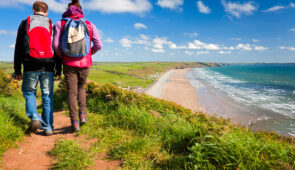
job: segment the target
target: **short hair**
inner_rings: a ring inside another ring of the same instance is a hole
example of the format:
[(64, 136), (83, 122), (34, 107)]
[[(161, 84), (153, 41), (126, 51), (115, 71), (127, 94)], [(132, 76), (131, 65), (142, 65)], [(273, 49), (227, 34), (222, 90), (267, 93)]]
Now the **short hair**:
[(45, 2), (41, 1), (35, 1), (33, 5), (33, 9), (37, 12), (42, 12), (47, 13), (48, 11), (48, 6)]

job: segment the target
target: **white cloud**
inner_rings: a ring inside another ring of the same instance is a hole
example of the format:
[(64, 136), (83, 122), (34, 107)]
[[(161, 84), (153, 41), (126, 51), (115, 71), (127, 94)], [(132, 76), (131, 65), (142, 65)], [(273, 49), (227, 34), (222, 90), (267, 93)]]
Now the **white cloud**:
[(151, 3), (147, 0), (91, 0), (82, 4), (82, 5), (88, 9), (95, 10), (97, 10), (104, 13), (136, 13), (138, 14), (147, 12), (151, 10), (153, 8), (152, 7)]
[(295, 8), (295, 3), (293, 3), (291, 2), (289, 6), (292, 8)]
[(189, 51), (186, 50), (184, 53), (190, 56), (194, 54), (193, 52)]
[(135, 23), (134, 26), (136, 29), (146, 29), (147, 27), (147, 26), (141, 23)]
[[(86, 9), (92, 10), (96, 10), (105, 13), (134, 13), (139, 14), (147, 12), (151, 10), (152, 6), (149, 0), (86, 0), (88, 1), (81, 2), (83, 7)], [(0, 6), (7, 7), (20, 7), (24, 5), (28, 5), (32, 6), (32, 4), (36, 1), (34, 0), (1, 0), (0, 2)], [(44, 1), (48, 4), (50, 10), (56, 12), (62, 12), (66, 10), (67, 6), (67, 5), (69, 1), (53, 0), (48, 0)]]
[[(34, 0), (11, 0), (7, 1), (0, 1), (0, 7), (22, 7), (24, 5), (28, 5), (32, 6), (32, 4), (36, 1)], [(50, 12), (51, 11), (58, 12), (62, 12), (66, 10), (67, 4), (65, 3), (61, 3), (60, 1), (54, 0), (46, 0), (45, 2), (48, 4)]]
[(239, 18), (243, 15), (250, 15), (254, 13), (258, 8), (258, 7), (254, 2), (250, 1), (243, 3), (243, 4), (239, 2), (227, 2), (224, 0), (221, 1), (224, 8), (227, 13), (238, 18)]
[(192, 43), (188, 43), (188, 49), (199, 49), (214, 50), (219, 50), (220, 48), (220, 46), (216, 44), (210, 44), (202, 42), (198, 40), (196, 40)]
[(18, 33), (15, 31), (1, 30), (0, 30), (0, 35), (15, 35)]
[(10, 46), (9, 44), (9, 48), (13, 48), (14, 49), (15, 48), (15, 44), (11, 44)]
[(183, 5), (183, 0), (158, 0), (157, 5), (161, 6), (163, 8), (176, 9)]
[(290, 31), (294, 31), (295, 33), (295, 28), (291, 28)]
[(153, 39), (153, 47), (157, 49), (163, 49), (164, 47), (164, 45), (168, 45), (172, 43), (172, 42), (167, 41), (167, 38), (157, 38)]
[(152, 52), (159, 53), (163, 53), (166, 52), (162, 49), (152, 49)]
[(295, 51), (295, 47), (290, 47), (292, 46), (289, 47), (283, 46), (278, 47), (283, 50), (286, 50)]
[(132, 47), (132, 45), (144, 45), (148, 46), (152, 44), (151, 43), (149, 40), (149, 37), (143, 34), (141, 34), (140, 33), (139, 38), (134, 38), (133, 36), (133, 40), (131, 40), (128, 38), (122, 38), (120, 41), (121, 46), (125, 47), (126, 48)]
[(258, 51), (263, 51), (269, 49), (266, 47), (260, 46), (256, 46), (255, 44), (254, 49)]
[(228, 50), (235, 50), (235, 47), (232, 46), (228, 47), (224, 46), (223, 49)]
[(207, 6), (201, 1), (200, 0), (197, 2), (197, 6), (200, 13), (209, 14), (211, 13), (211, 9)]
[(218, 51), (219, 54), (231, 54), (233, 52), (229, 51)]
[(109, 43), (114, 43), (114, 40), (110, 38), (106, 38), (108, 39), (104, 40), (104, 42)]
[(247, 43), (248, 44), (238, 44), (236, 47), (236, 49), (240, 50), (239, 49), (243, 50), (247, 50), (248, 51), (252, 50), (252, 49), (251, 45)]
[(252, 39), (253, 42), (258, 42), (260, 41), (256, 39)]
[(120, 41), (120, 43), (123, 47), (128, 48), (132, 46), (132, 41), (127, 38), (122, 38)]
[(138, 39), (134, 41), (133, 44), (146, 45), (150, 45), (151, 44), (150, 41), (148, 41), (144, 39)]
[(211, 52), (207, 51), (199, 51), (195, 53), (198, 55), (205, 54), (209, 54)]
[(234, 40), (239, 41), (243, 39), (239, 38), (232, 38), (232, 40)]
[(0, 30), (0, 35), (7, 35), (8, 33), (8, 31), (6, 30)]
[(274, 6), (265, 10), (262, 11), (264, 12), (272, 12), (280, 10), (285, 8), (286, 7), (279, 5), (275, 5), (277, 6)]
[(185, 46), (178, 46), (174, 43), (172, 41), (168, 41), (166, 37), (161, 37), (163, 38), (156, 37), (158, 38), (154, 38), (152, 42), (152, 45), (154, 50), (152, 50), (153, 52), (158, 51), (159, 53), (159, 51), (163, 52), (165, 50), (158, 50), (160, 49), (164, 49), (164, 45), (168, 46), (171, 49), (187, 49), (187, 47)]
[(193, 37), (193, 38), (198, 36), (198, 33), (194, 32), (192, 33), (184, 33), (184, 35), (189, 37)]
[(147, 35), (141, 34), (139, 35), (141, 39), (145, 40), (149, 40), (149, 37)]

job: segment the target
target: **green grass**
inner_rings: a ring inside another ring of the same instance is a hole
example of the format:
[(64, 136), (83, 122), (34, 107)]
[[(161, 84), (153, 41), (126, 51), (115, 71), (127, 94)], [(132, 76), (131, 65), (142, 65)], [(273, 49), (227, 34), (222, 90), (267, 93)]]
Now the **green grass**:
[(9, 62), (1, 62), (0, 60), (0, 69), (9, 74), (12, 74), (14, 71), (13, 67), (13, 63)]
[[(15, 142), (21, 140), (24, 135), (25, 130), (26, 132), (28, 122), (29, 122), (25, 114), (25, 104), (23, 99), (18, 97), (6, 97), (0, 96), (0, 158), (2, 157), (1, 156), (7, 149), (11, 147), (15, 147)], [(1, 158), (0, 161), (1, 163)]]
[(56, 158), (56, 163), (50, 168), (55, 169), (78, 170), (83, 170), (93, 165), (94, 163), (92, 159), (91, 158), (91, 152), (88, 152), (82, 149), (79, 144), (75, 141), (69, 140), (61, 140), (56, 143), (56, 144), (54, 149), (49, 152), (49, 156), (50, 155)]
[(88, 114), (89, 122), (82, 129), (81, 133), (86, 134), (91, 138), (98, 138), (98, 142), (94, 143), (90, 150), (95, 153), (107, 153), (110, 159), (117, 159), (122, 160), (122, 169), (281, 169), (291, 169), (295, 167), (295, 156), (294, 143), (293, 139), (279, 136), (273, 133), (265, 132), (261, 132), (253, 133), (244, 128), (235, 125), (231, 125), (229, 120), (221, 119), (214, 117), (208, 117), (203, 114), (195, 113), (178, 105), (162, 100), (155, 99), (145, 95), (141, 95), (131, 92), (124, 91), (113, 85), (108, 84), (101, 86), (88, 88), (88, 108), (91, 113)]
[[(179, 68), (189, 68), (194, 67), (215, 66), (211, 63), (204, 63), (182, 62), (177, 63), (171, 62), (135, 62), (133, 63), (95, 63), (91, 68), (90, 74), (88, 79), (101, 84), (110, 83), (117, 84), (120, 86), (125, 87), (132, 86), (130, 87), (136, 86), (140, 86), (145, 88), (152, 84), (156, 78), (150, 76), (155, 74), (164, 72), (170, 69)], [(13, 64), (6, 62), (0, 62), (0, 69), (9, 74), (13, 73)]]
[(151, 62), (139, 62), (137, 63), (96, 63), (91, 67), (92, 69), (90, 74), (89, 79), (101, 84), (110, 83), (118, 83), (118, 85), (123, 87), (132, 86), (140, 86), (145, 88), (152, 84), (155, 79), (154, 77), (151, 77), (151, 75), (164, 72), (170, 69), (178, 68), (199, 67), (208, 65), (205, 63), (185, 63)]
[[(0, 70), (0, 156), (10, 147), (14, 147), (16, 141), (21, 140), (24, 135), (24, 133), (27, 128), (28, 120), (25, 114), (25, 104), (24, 100), (21, 96), (20, 91), (18, 84), (13, 82), (14, 81), (9, 81), (9, 78), (7, 74)], [(1, 158), (0, 161), (1, 163)]]
[[(89, 114), (88, 115), (89, 122), (82, 129), (80, 134), (86, 134), (91, 138), (99, 139), (86, 151), (81, 148), (81, 144), (74, 141), (61, 140), (50, 153), (56, 160), (53, 168), (60, 169), (84, 169), (92, 166), (96, 153), (107, 153), (109, 159), (121, 159), (123, 169), (295, 169), (295, 160), (294, 139), (280, 136), (274, 133), (264, 132), (250, 132), (246, 129), (235, 125), (231, 125), (230, 121), (198, 113), (193, 113), (189, 110), (170, 102), (122, 90), (116, 86), (108, 83), (116, 82), (123, 86), (131, 86), (135, 85), (145, 87), (152, 82), (150, 75), (177, 67), (192, 67), (191, 63), (99, 63), (94, 65), (90, 75), (90, 79), (101, 84), (89, 83), (86, 87), (88, 95), (87, 101)], [(28, 120), (24, 114), (24, 100), (9, 93), (4, 97), (0, 97), (0, 153), (13, 146), (16, 141), (21, 139)], [(63, 81), (56, 90), (55, 97), (55, 108), (64, 109), (66, 106), (65, 85)], [(209, 63), (202, 63), (198, 66), (204, 66)], [(13, 103), (20, 103), (18, 106)]]

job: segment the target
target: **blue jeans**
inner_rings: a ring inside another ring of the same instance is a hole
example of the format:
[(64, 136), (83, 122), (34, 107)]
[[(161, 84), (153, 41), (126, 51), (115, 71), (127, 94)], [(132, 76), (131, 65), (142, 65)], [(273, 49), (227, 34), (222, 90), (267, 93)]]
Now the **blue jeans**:
[[(26, 100), (26, 113), (28, 117), (32, 120), (40, 120), (42, 123), (42, 129), (46, 131), (51, 131), (54, 129), (53, 124), (53, 99), (54, 77), (54, 73), (52, 72), (38, 72), (30, 71), (28, 72), (24, 72), (22, 87), (22, 89), (23, 95)], [(42, 113), (42, 117), (38, 114), (37, 110), (36, 97), (37, 85), (40, 80), (40, 84), (42, 96), (43, 109)]]

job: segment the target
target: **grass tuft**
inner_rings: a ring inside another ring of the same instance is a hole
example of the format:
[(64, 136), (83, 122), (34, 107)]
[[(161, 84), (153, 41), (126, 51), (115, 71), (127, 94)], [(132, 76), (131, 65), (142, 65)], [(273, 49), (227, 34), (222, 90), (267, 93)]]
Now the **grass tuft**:
[(93, 165), (94, 163), (89, 153), (83, 150), (76, 141), (66, 140), (61, 140), (56, 143), (56, 144), (54, 148), (48, 154), (54, 157), (55, 157), (55, 164), (50, 168), (55, 169), (59, 169), (78, 170), (82, 170)]

